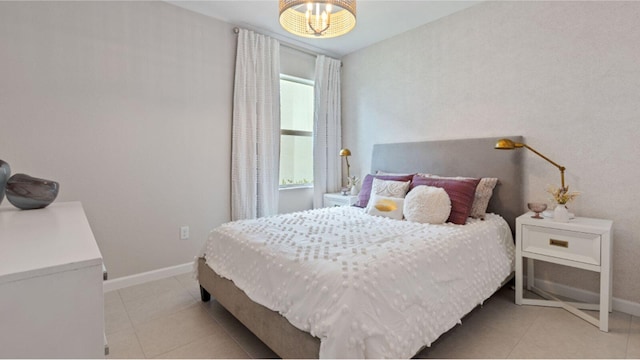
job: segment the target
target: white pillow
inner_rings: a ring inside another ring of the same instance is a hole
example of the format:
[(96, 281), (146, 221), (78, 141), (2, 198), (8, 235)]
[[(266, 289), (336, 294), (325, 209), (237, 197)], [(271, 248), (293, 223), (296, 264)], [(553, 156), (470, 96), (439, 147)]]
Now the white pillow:
[(477, 186), (470, 216), (474, 218), (483, 219), (486, 213), (487, 208), (493, 193), (493, 190), (498, 182), (498, 178), (481, 178), (481, 179)]
[(382, 180), (374, 177), (372, 185), (371, 196), (376, 195), (380, 195), (389, 197), (400, 198), (404, 198), (409, 188), (411, 181), (406, 181)]
[(433, 224), (443, 224), (449, 217), (451, 210), (451, 202), (449, 196), (444, 189), (425, 185), (419, 185), (410, 191), (405, 198), (403, 211), (406, 219), (413, 222)]
[(404, 198), (400, 198), (390, 197), (372, 194), (367, 207), (366, 212), (371, 215), (378, 216), (386, 217), (398, 220), (402, 220), (403, 218)]

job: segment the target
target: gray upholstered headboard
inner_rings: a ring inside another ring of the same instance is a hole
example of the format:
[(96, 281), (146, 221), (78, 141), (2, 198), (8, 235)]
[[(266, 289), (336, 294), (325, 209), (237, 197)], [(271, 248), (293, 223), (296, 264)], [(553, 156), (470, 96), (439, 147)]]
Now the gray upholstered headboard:
[[(487, 138), (463, 139), (374, 145), (372, 161), (372, 172), (379, 170), (390, 172), (407, 173), (420, 172), (443, 176), (492, 177), (500, 179), (489, 204), (488, 211), (499, 214), (506, 219), (513, 231), (515, 227), (515, 218), (525, 210), (524, 205), (522, 186), (521, 151), (494, 150), (494, 146), (499, 137)], [(522, 142), (522, 136), (504, 136), (518, 142)]]

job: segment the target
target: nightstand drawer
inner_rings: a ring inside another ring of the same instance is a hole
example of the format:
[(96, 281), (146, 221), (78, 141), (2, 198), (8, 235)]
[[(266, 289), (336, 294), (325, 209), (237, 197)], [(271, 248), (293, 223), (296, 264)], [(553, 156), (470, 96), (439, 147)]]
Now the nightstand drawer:
[(325, 199), (324, 202), (324, 207), (336, 207), (349, 205), (344, 201), (330, 200)]
[(354, 195), (343, 195), (340, 193), (325, 193), (324, 196), (323, 207), (349, 206), (353, 205), (358, 201), (358, 196)]
[(529, 225), (523, 225), (522, 248), (523, 252), (535, 253), (594, 265), (600, 265), (601, 236), (598, 234), (569, 231), (545, 227), (541, 227)]

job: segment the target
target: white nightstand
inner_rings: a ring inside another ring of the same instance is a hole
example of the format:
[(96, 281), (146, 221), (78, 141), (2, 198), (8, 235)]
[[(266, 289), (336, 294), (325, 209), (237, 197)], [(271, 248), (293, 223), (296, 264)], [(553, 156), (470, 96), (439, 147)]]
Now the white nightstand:
[(340, 193), (325, 193), (324, 196), (323, 203), (324, 207), (346, 206), (350, 206), (355, 204), (358, 199), (358, 195), (343, 195)]
[[(516, 218), (516, 295), (515, 302), (519, 305), (537, 305), (563, 308), (568, 311), (599, 327), (603, 331), (608, 331), (608, 325), (609, 313), (612, 309), (612, 292), (611, 287), (612, 281), (611, 264), (612, 242), (612, 221), (607, 220), (577, 217), (566, 223), (555, 222), (551, 219), (535, 219), (530, 217), (534, 214), (530, 212)], [(534, 259), (592, 271), (600, 273), (600, 304), (591, 304), (568, 302), (562, 301), (555, 296), (534, 286)], [(527, 289), (549, 300), (530, 299), (523, 298), (523, 258), (527, 258)], [(580, 310), (599, 310), (599, 320)]]

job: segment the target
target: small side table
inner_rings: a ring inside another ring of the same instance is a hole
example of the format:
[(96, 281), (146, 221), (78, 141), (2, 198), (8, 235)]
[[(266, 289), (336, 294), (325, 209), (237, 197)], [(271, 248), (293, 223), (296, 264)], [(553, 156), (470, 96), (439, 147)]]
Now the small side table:
[[(515, 302), (519, 305), (532, 305), (556, 307), (560, 307), (598, 327), (602, 331), (608, 332), (609, 313), (612, 309), (612, 278), (611, 265), (612, 243), (612, 221), (608, 220), (578, 217), (566, 223), (557, 222), (551, 219), (535, 219), (530, 217), (534, 214), (530, 212), (516, 218), (516, 288)], [(539, 260), (596, 272), (600, 273), (600, 304), (592, 304), (569, 302), (561, 300), (555, 296), (534, 286), (534, 260)], [(527, 258), (527, 289), (545, 298), (545, 300), (523, 298), (523, 258)], [(599, 320), (593, 317), (581, 310), (599, 310)]]
[(324, 193), (323, 206), (325, 207), (346, 206), (350, 206), (355, 204), (358, 199), (358, 195), (343, 195), (340, 193)]

